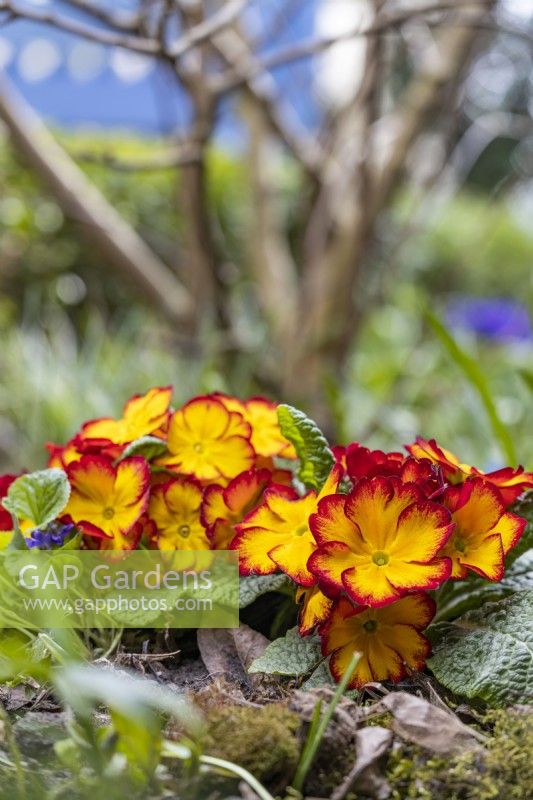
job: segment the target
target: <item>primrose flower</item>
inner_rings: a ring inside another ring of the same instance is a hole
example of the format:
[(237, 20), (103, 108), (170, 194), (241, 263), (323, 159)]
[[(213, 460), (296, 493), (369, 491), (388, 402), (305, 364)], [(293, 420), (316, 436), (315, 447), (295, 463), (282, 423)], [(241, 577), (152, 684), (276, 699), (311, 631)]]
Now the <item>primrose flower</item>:
[(277, 404), (263, 397), (253, 397), (245, 401), (222, 394), (216, 395), (229, 410), (241, 413), (245, 421), (249, 423), (251, 428), (251, 443), (258, 456), (267, 457), (279, 456), (291, 459), (296, 458), (296, 453), (291, 443), (282, 435), (277, 414)]
[(80, 435), (80, 439), (91, 439), (106, 440), (117, 445), (124, 445), (144, 436), (154, 434), (166, 424), (172, 392), (172, 387), (158, 387), (150, 390), (144, 395), (134, 395), (125, 405), (122, 418), (118, 420), (110, 418), (104, 418), (93, 420), (84, 424)]
[(364, 478), (369, 478), (377, 476), (399, 476), (402, 467), (405, 461), (405, 456), (399, 452), (394, 452), (386, 453), (380, 450), (371, 450), (356, 442), (347, 446), (345, 456), (347, 473), (351, 480), (355, 483)]
[(469, 569), (490, 580), (497, 581), (503, 579), (505, 555), (515, 546), (522, 534), (526, 524), (526, 520), (505, 510), (505, 506), (498, 491), (491, 485), (478, 478), (469, 479), (460, 486), (449, 487), (444, 494), (443, 502), (450, 511), (455, 525), (454, 531), (441, 553), (452, 560), (452, 569), (451, 578), (466, 579)]
[(380, 607), (393, 602), (408, 592), (425, 589), (434, 589), (450, 576), (451, 564), (449, 558), (438, 556), (439, 552), (449, 539), (453, 528), (449, 512), (442, 506), (425, 499), (420, 489), (414, 484), (404, 484), (396, 478), (377, 477), (362, 480), (349, 495), (335, 495), (319, 501), (317, 513), (312, 515), (310, 525), (319, 548), (309, 558), (308, 568), (322, 584), (338, 591), (344, 590), (352, 600), (359, 604)]
[(134, 529), (137, 522), (147, 507), (150, 481), (150, 474), (147, 462), (141, 457), (126, 458), (115, 466), (103, 456), (86, 456), (68, 466), (67, 471), (72, 490), (64, 515), (79, 526), (85, 533), (101, 537), (100, 549), (123, 550), (135, 549), (138, 542)]
[(308, 588), (298, 587), (296, 594), (296, 602), (301, 602), (299, 617), (299, 629), (300, 635), (305, 636), (311, 634), (316, 628), (324, 623), (329, 617), (332, 609), (334, 605), (334, 601), (325, 595), (317, 585)]
[(0, 477), (0, 532), (5, 531), (12, 532), (13, 526), (11, 515), (2, 505), (2, 499), (6, 497), (10, 486), (19, 476), (14, 474), (5, 474)]
[(201, 519), (211, 543), (213, 549), (222, 550), (227, 549), (235, 535), (235, 525), (240, 522), (257, 504), (265, 489), (271, 481), (271, 472), (266, 469), (257, 470), (251, 469), (237, 476), (224, 488), (215, 484), (208, 486), (205, 490), (201, 510)]
[(49, 453), (48, 467), (54, 467), (66, 470), (68, 465), (80, 460), (85, 455), (96, 455), (104, 457), (109, 460), (113, 461), (119, 457), (123, 449), (121, 446), (114, 444), (107, 439), (95, 439), (97, 438), (84, 439), (78, 434), (63, 446), (51, 443), (47, 443), (45, 446)]
[(329, 664), (331, 673), (337, 682), (341, 680), (355, 651), (362, 654), (348, 688), (359, 689), (371, 681), (399, 681), (411, 670), (422, 670), (430, 651), (430, 642), (420, 633), (430, 624), (435, 612), (435, 604), (425, 593), (416, 593), (407, 596), (384, 608), (355, 607), (344, 598), (338, 601), (321, 633), (323, 655), (331, 655)]
[(11, 514), (2, 506), (2, 499), (7, 496), (7, 493), (10, 486), (18, 476), (14, 474), (5, 474), (0, 477), (0, 550), (4, 549), (10, 543), (13, 533), (13, 524)]
[(408, 451), (417, 458), (426, 458), (441, 466), (446, 480), (453, 484), (460, 484), (469, 477), (480, 477), (498, 489), (506, 506), (510, 505), (524, 492), (529, 489), (533, 489), (533, 472), (525, 472), (522, 466), (516, 468), (508, 467), (486, 473), (473, 466), (461, 462), (454, 454), (438, 445), (435, 439), (427, 440), (417, 436), (416, 442), (406, 447)]
[(173, 414), (169, 422), (168, 435), (168, 447), (170, 455), (158, 460), (157, 463), (181, 474), (194, 477), (201, 481), (216, 482), (226, 482), (253, 465), (255, 454), (250, 441), (251, 432), (249, 424), (245, 422), (241, 414), (228, 410), (218, 398), (212, 396), (196, 397)]
[(412, 457), (407, 457), (398, 452), (385, 453), (379, 450), (370, 450), (357, 443), (351, 443), (345, 450), (346, 470), (348, 476), (354, 485), (364, 478), (380, 477), (397, 477), (403, 482), (414, 482), (421, 489), (426, 497), (431, 498), (441, 493), (446, 484), (440, 466), (425, 458), (420, 459)]
[(314, 586), (316, 579), (307, 568), (307, 561), (316, 547), (309, 525), (309, 517), (316, 509), (320, 499), (336, 491), (342, 472), (341, 468), (336, 464), (333, 468), (320, 493), (312, 491), (301, 497), (292, 489), (280, 485), (272, 486), (265, 491), (263, 502), (246, 516), (242, 522), (236, 526), (237, 534), (230, 545), (231, 549), (239, 550), (240, 570), (242, 575), (257, 574), (271, 574), (280, 569), (300, 585), (307, 587)]
[(155, 486), (152, 490), (148, 510), (149, 517), (155, 524), (157, 528), (157, 542), (160, 550), (207, 550), (210, 546), (206, 533), (200, 518), (200, 509), (202, 502), (202, 487), (196, 480), (189, 478), (177, 478)]

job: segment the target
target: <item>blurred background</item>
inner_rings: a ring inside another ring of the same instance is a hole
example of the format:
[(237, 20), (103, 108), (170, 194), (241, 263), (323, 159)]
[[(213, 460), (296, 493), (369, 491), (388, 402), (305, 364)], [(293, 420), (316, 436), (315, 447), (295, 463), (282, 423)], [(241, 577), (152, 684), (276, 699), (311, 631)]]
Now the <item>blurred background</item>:
[(533, 468), (532, 406), (533, 194), (533, 3), (529, 0), (427, 0), (75, 0), (0, 0), (0, 471), (44, 465), (44, 441), (65, 441), (86, 418), (118, 414), (129, 394), (172, 382), (177, 403), (198, 392), (222, 390), (244, 395), (259, 393), (302, 406), (338, 441), (360, 440), (372, 447), (397, 449), (418, 434), (431, 437), (483, 469), (517, 462)]

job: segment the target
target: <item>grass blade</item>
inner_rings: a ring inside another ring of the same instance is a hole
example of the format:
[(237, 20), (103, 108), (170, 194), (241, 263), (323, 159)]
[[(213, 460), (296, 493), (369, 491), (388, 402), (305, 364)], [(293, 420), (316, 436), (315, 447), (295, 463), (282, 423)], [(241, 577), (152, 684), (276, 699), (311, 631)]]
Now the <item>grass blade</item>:
[(309, 770), (318, 750), (328, 725), (339, 702), (351, 679), (361, 657), (360, 653), (354, 652), (344, 676), (338, 685), (334, 695), (321, 719), (319, 717), (321, 703), (317, 704), (318, 712), (315, 710), (306, 742), (304, 746), (292, 785), (294, 791), (301, 793)]
[(439, 318), (426, 308), (425, 315), (432, 328), (453, 360), (462, 371), (471, 385), (476, 391), (487, 414), (495, 437), (498, 441), (502, 452), (510, 465), (516, 466), (517, 462), (516, 452), (513, 440), (507, 428), (500, 418), (485, 377), (477, 363), (466, 351), (462, 349), (456, 340), (443, 324)]

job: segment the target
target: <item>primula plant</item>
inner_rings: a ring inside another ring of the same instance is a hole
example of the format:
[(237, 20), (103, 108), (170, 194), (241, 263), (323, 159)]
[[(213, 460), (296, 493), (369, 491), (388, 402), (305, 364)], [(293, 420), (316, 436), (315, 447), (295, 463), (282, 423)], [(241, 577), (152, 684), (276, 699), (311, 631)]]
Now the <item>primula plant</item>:
[[(300, 640), (309, 658), (308, 668), (327, 664), (335, 682), (342, 681), (355, 652), (361, 654), (348, 686), (358, 689), (373, 681), (399, 681), (414, 671), (423, 669), (432, 647), (426, 631), (434, 619), (451, 620), (456, 582), (491, 584), (503, 581), (506, 566), (526, 527), (527, 519), (510, 508), (522, 494), (533, 488), (533, 473), (510, 467), (487, 473), (465, 463), (432, 440), (420, 439), (406, 446), (406, 453), (371, 450), (358, 443), (330, 446), (315, 424), (296, 409), (256, 397), (244, 401), (219, 393), (196, 397), (174, 410), (171, 387), (161, 387), (129, 399), (120, 419), (91, 419), (64, 445), (48, 444), (48, 470), (28, 475), (0, 477), (3, 500), (0, 519), (3, 546), (50, 549), (70, 547), (110, 550), (238, 550), (243, 586), (248, 582), (252, 597), (279, 586), (281, 576), (299, 610), (298, 632), (289, 631), (288, 649)], [(276, 654), (284, 653), (281, 639), (252, 666), (252, 670), (298, 674), (298, 669), (285, 669)], [(442, 673), (437, 656), (430, 664)]]

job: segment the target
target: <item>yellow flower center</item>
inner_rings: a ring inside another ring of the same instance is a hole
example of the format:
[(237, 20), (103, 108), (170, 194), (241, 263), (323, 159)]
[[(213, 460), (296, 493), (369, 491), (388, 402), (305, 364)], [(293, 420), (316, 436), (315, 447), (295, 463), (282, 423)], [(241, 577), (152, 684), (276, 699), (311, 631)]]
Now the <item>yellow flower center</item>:
[(377, 551), (373, 553), (372, 558), (373, 561), (376, 565), (381, 566), (388, 564), (389, 560), (389, 555), (382, 551)]
[(103, 517), (108, 520), (111, 520), (115, 515), (115, 510), (111, 507), (106, 507), (103, 512)]
[(194, 451), (198, 453), (202, 453), (203, 451), (203, 446), (200, 442), (196, 442), (193, 446)]
[(308, 526), (304, 524), (300, 526), (296, 529), (295, 534), (297, 536), (303, 536), (308, 530)]
[(456, 536), (454, 540), (454, 546), (455, 550), (460, 551), (458, 552), (464, 553), (466, 549), (466, 541), (462, 538), (458, 536)]
[(183, 537), (183, 538), (187, 538), (190, 534), (191, 530), (189, 525), (184, 524), (179, 526), (178, 531), (179, 535)]
[(372, 619), (368, 619), (363, 625), (364, 630), (368, 633), (373, 633), (376, 631), (377, 627), (377, 621)]

